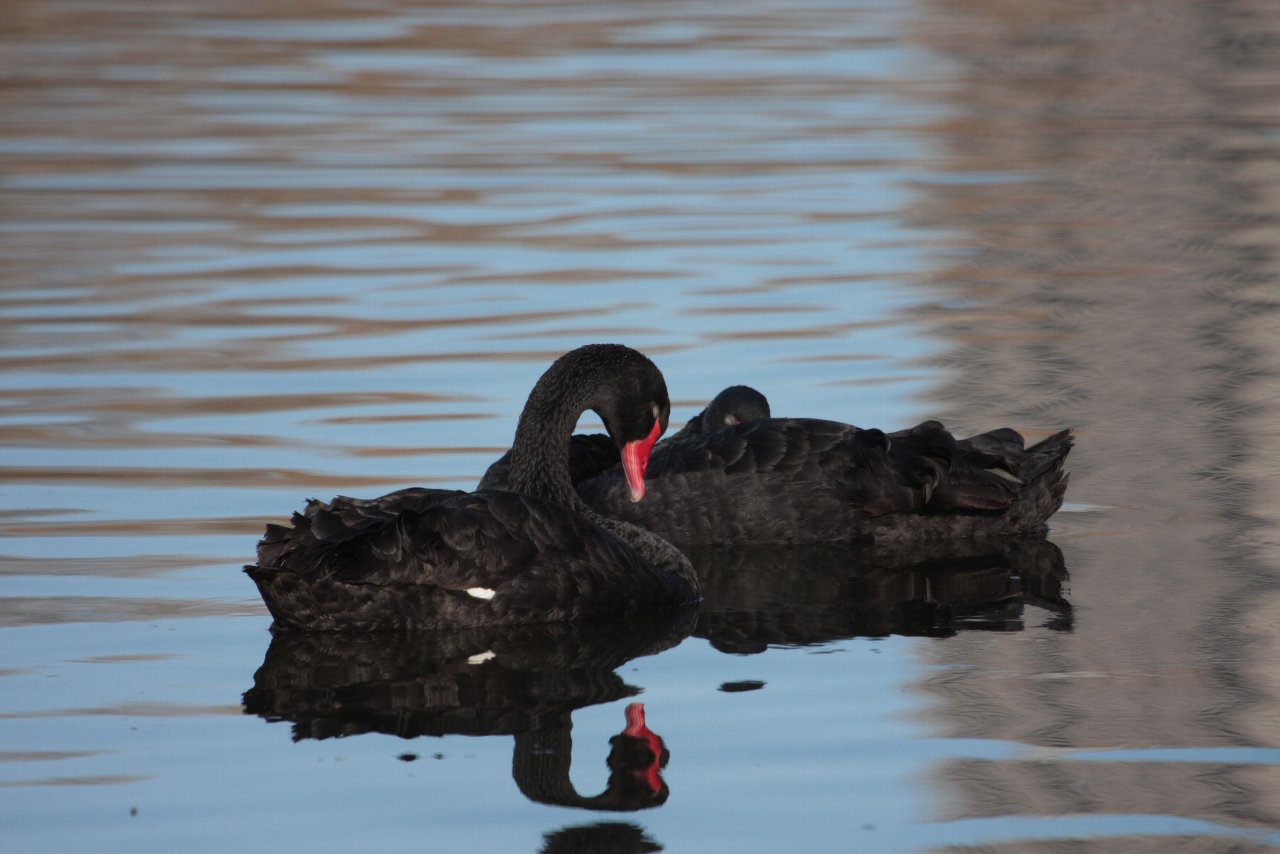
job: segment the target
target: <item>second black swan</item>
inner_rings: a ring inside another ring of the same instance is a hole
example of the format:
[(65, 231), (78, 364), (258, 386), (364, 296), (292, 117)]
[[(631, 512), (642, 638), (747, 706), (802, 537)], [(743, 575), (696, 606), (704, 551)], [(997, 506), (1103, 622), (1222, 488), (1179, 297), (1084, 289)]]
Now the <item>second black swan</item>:
[(1062, 503), (1068, 479), (1063, 463), (1074, 441), (1070, 430), (1061, 431), (1028, 448), (1020, 434), (1006, 427), (960, 440), (934, 420), (892, 434), (821, 419), (765, 418), (667, 442), (648, 470), (650, 499), (639, 505), (628, 500), (616, 468), (579, 482), (576, 487), (587, 503), (598, 511), (641, 525), (677, 545), (774, 543), (909, 542), (1040, 533)]

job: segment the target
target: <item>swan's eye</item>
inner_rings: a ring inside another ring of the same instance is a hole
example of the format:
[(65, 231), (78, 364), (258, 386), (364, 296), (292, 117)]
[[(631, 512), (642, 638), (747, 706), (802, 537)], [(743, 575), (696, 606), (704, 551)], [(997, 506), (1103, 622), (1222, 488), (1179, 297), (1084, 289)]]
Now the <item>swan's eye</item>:
[(733, 426), (739, 423), (738, 419), (734, 415), (730, 414), (724, 417), (724, 423), (728, 426)]
[(660, 408), (658, 404), (654, 403), (652, 406), (652, 414), (656, 421), (659, 418)]

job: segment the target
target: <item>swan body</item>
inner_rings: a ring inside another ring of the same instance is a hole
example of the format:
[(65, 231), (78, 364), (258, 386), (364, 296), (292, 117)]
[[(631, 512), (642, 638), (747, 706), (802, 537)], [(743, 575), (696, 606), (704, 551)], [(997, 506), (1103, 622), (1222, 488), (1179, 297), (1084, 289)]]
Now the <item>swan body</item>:
[(521, 415), (511, 452), (510, 491), (484, 489), (476, 492), (411, 488), (374, 499), (339, 497), (329, 502), (312, 501), (285, 526), (270, 525), (258, 548), (258, 564), (246, 567), (280, 629), (369, 631), (567, 621), (697, 600), (697, 579), (687, 559), (669, 544), (644, 529), (606, 517), (586, 507), (572, 487), (568, 455), (569, 436), (581, 413), (591, 408), (602, 418), (618, 451), (629, 502), (644, 497), (644, 473), (653, 444), (666, 427), (670, 406), (662, 374), (643, 354), (619, 345), (586, 345), (559, 358), (535, 385)]
[(623, 501), (618, 473), (612, 469), (576, 485), (588, 506), (649, 529), (676, 545), (776, 543), (905, 542), (1043, 533), (1048, 518), (1061, 506), (1068, 479), (1063, 464), (1074, 440), (1069, 429), (1027, 448), (1021, 435), (1007, 427), (959, 441), (934, 420), (891, 434), (827, 420), (771, 418), (753, 421), (667, 443), (661, 455), (655, 454), (648, 472), (650, 498), (641, 505)]

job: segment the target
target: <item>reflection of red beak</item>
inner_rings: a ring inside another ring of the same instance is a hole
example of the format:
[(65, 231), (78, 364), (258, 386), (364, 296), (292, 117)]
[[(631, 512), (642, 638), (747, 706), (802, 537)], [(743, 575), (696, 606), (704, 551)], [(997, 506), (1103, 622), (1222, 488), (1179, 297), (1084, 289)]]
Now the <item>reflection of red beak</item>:
[(624, 711), (626, 726), (623, 732), (624, 735), (641, 738), (650, 733), (647, 727), (644, 707), (644, 703), (632, 703), (627, 705)]
[(661, 432), (661, 421), (655, 421), (653, 428), (647, 438), (626, 443), (621, 450), (621, 461), (628, 485), (632, 502), (639, 502), (644, 497), (644, 476), (648, 466), (651, 451)]
[(664, 740), (646, 727), (644, 705), (641, 703), (633, 703), (626, 706), (625, 713), (627, 725), (622, 734), (644, 741), (652, 754), (652, 761), (646, 768), (631, 772), (643, 778), (648, 786), (655, 794), (661, 791), (661, 775), (662, 755), (665, 748)]

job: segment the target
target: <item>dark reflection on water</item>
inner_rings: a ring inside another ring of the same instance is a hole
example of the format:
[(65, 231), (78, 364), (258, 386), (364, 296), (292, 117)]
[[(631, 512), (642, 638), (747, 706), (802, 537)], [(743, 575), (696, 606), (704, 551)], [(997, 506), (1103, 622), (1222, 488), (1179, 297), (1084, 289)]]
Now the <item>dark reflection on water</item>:
[[(1028, 604), (1044, 610), (1054, 628), (1069, 628), (1071, 608), (1062, 595), (1067, 576), (1060, 549), (1040, 537), (973, 544), (934, 545), (927, 549), (804, 546), (694, 549), (691, 554), (704, 589), (705, 601), (672, 617), (656, 614), (613, 622), (457, 629), (441, 632), (360, 635), (277, 633), (243, 700), (245, 713), (291, 724), (295, 741), (381, 733), (407, 739), (454, 734), (474, 736), (514, 735), (513, 776), (522, 795), (538, 803), (598, 810), (627, 811), (660, 806), (670, 794), (660, 773), (670, 756), (661, 739), (645, 727), (644, 707), (637, 703), (627, 707), (628, 729), (610, 739), (608, 785), (600, 795), (582, 796), (570, 781), (572, 714), (576, 709), (635, 696), (642, 689), (627, 684), (615, 672), (637, 656), (654, 655), (678, 645), (692, 632), (727, 654), (756, 654), (772, 646), (818, 645), (859, 636), (913, 635), (950, 636), (963, 629), (1018, 630)], [(732, 693), (762, 688), (762, 681), (723, 684), (719, 690)], [(595, 837), (599, 828), (573, 836)]]
[(613, 671), (637, 656), (652, 655), (678, 644), (693, 628), (694, 612), (685, 610), (674, 616), (658, 615), (615, 623), (550, 624), (494, 628), (459, 627), (450, 631), (358, 635), (292, 632), (275, 634), (244, 702), (247, 713), (294, 722), (294, 739), (341, 737), (378, 731), (406, 738), (453, 733), (472, 735), (510, 734), (560, 725), (569, 711), (635, 695), (639, 689), (625, 684)]
[(650, 854), (664, 850), (663, 846), (651, 839), (639, 826), (621, 822), (603, 822), (586, 826), (565, 828), (545, 835), (544, 846), (539, 850), (540, 854)]
[(741, 654), (761, 653), (773, 645), (808, 645), (861, 636), (914, 635), (947, 637), (962, 629), (1021, 630), (1028, 605), (1043, 611), (1048, 628), (1066, 630), (1071, 626), (1071, 608), (1063, 593), (1068, 576), (1060, 549), (1039, 537), (992, 542), (948, 544), (944, 546), (871, 548), (811, 546), (689, 549), (704, 591), (694, 635), (708, 639), (721, 652)]
[(294, 740), (335, 738), (377, 732), (409, 739), (426, 735), (515, 736), (512, 774), (521, 792), (534, 802), (596, 810), (629, 811), (655, 807), (666, 801), (669, 791), (660, 774), (669, 757), (660, 737), (647, 728), (642, 704), (627, 706), (627, 728), (610, 740), (608, 785), (594, 797), (579, 794), (570, 779), (572, 714), (576, 709), (635, 696), (641, 689), (627, 684), (614, 672), (636, 656), (654, 655), (681, 642), (693, 628), (694, 611), (687, 609), (673, 616), (659, 614), (611, 622), (491, 628), (459, 628), (446, 632), (361, 635), (282, 633), (272, 639), (265, 658), (243, 700), (245, 713), (292, 724)]

